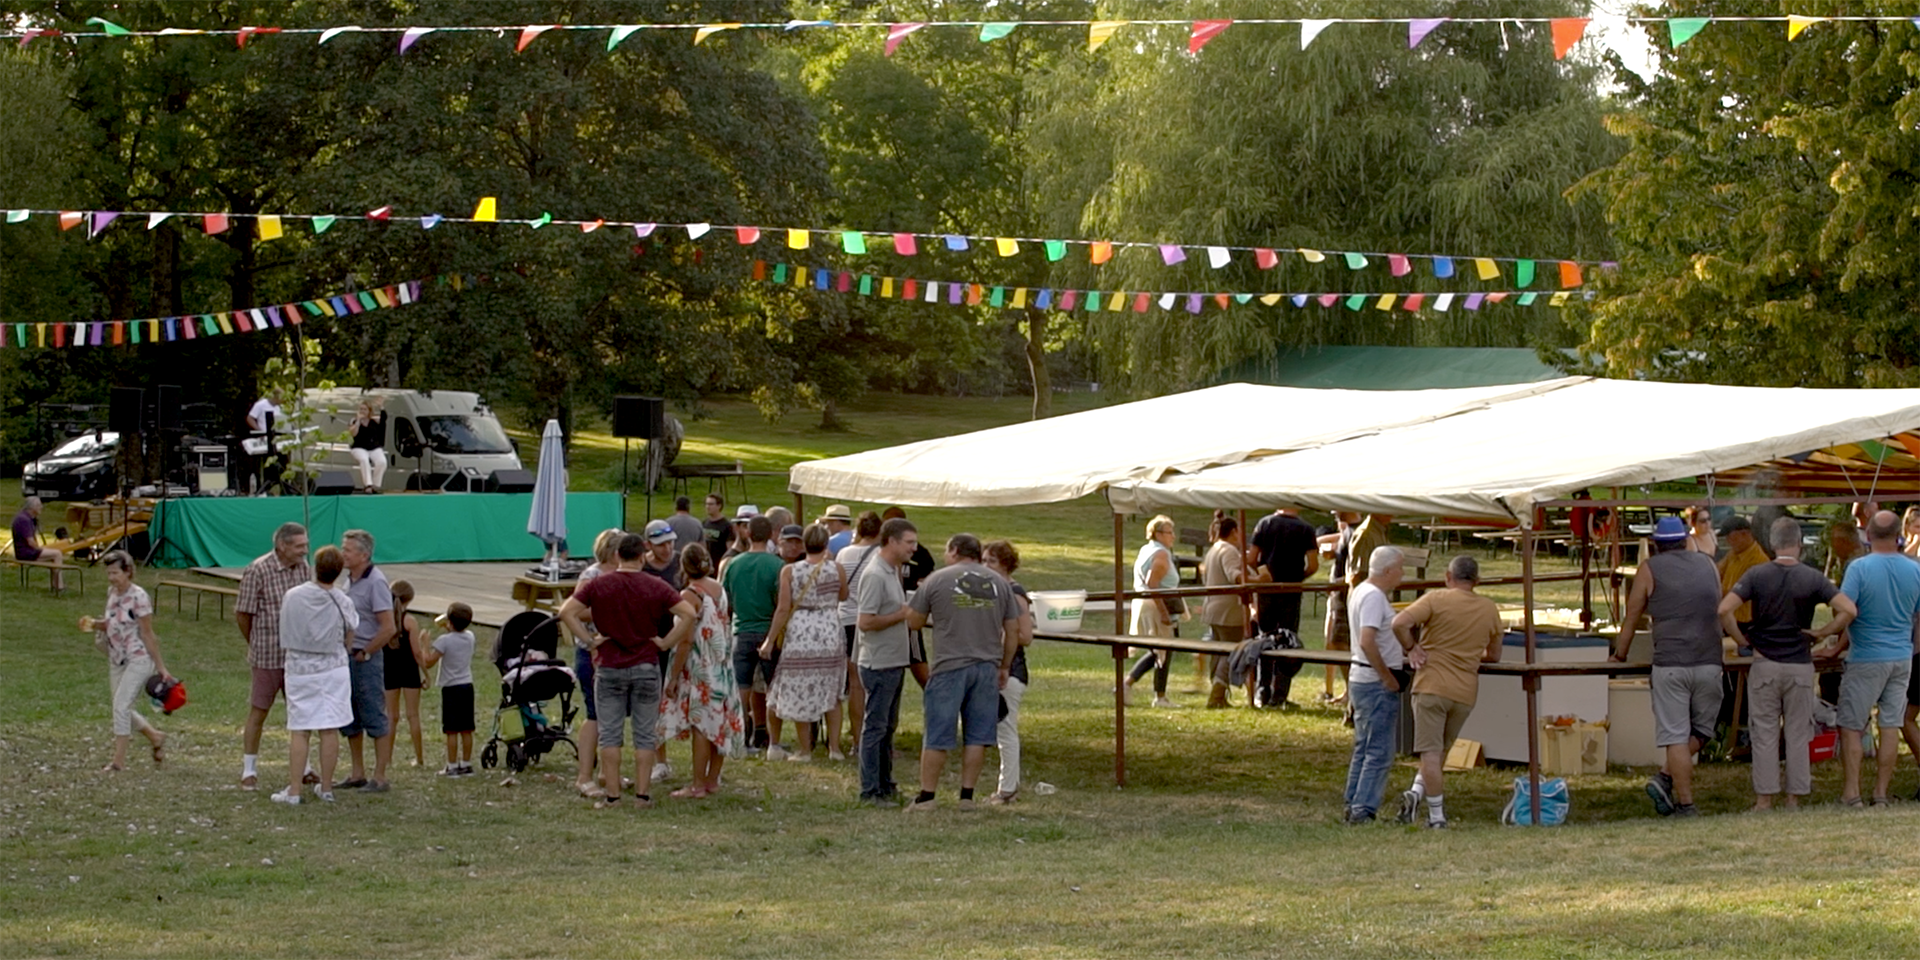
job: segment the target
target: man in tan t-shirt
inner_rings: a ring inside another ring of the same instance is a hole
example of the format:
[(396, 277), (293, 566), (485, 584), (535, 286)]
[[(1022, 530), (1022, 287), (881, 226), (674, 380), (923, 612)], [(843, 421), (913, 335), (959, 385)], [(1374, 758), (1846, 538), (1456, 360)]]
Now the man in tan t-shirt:
[[(1264, 581), (1265, 575), (1257, 571), (1244, 577), (1243, 544), (1238, 522), (1233, 517), (1223, 517), (1218, 521), (1217, 538), (1203, 560), (1203, 586), (1224, 587), (1246, 582)], [(1203, 604), (1203, 615), (1216, 641), (1238, 644), (1246, 639), (1247, 604), (1245, 596), (1238, 594), (1207, 595)], [(1215, 709), (1228, 707), (1228, 655), (1213, 655), (1212, 685), (1207, 707)]]
[[(1480, 663), (1499, 660), (1504, 630), (1497, 606), (1474, 591), (1480, 577), (1476, 560), (1463, 554), (1452, 559), (1444, 575), (1447, 589), (1427, 592), (1394, 618), (1392, 627), (1408, 654), (1408, 661), (1417, 671), (1411, 688), (1414, 721), (1414, 750), (1420, 757), (1420, 769), (1411, 788), (1403, 793), (1399, 822), (1413, 824), (1423, 798), (1428, 811), (1427, 826), (1441, 829), (1447, 825), (1443, 806), (1443, 765), (1447, 754), (1467, 720), (1477, 698)], [(1412, 636), (1415, 627), (1422, 628), (1417, 643)]]

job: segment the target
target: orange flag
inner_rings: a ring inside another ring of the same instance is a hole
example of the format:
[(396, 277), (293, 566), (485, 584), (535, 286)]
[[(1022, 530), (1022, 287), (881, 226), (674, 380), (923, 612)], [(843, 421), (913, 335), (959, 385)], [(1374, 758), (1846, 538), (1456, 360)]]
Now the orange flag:
[(1571, 47), (1581, 39), (1590, 22), (1588, 18), (1561, 18), (1550, 21), (1556, 59), (1564, 59)]

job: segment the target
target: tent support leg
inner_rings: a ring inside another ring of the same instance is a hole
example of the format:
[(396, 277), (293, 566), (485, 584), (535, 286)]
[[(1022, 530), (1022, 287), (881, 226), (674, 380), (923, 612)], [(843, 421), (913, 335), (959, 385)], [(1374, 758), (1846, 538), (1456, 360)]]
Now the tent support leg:
[[(1540, 823), (1540, 779), (1538, 677), (1528, 673), (1523, 680), (1526, 703), (1526, 713), (1530, 794), (1530, 822), (1537, 827)], [(1523, 625), (1525, 640), (1525, 661), (1531, 666), (1536, 660), (1536, 639), (1534, 615), (1534, 597), (1533, 530), (1528, 526), (1521, 532), (1523, 589)]]
[[(1115, 787), (1125, 787), (1125, 727), (1127, 646), (1117, 644), (1113, 649), (1115, 676)], [(1117, 635), (1126, 633), (1126, 599), (1124, 578), (1124, 518), (1116, 511), (1113, 515), (1114, 558), (1114, 628)]]

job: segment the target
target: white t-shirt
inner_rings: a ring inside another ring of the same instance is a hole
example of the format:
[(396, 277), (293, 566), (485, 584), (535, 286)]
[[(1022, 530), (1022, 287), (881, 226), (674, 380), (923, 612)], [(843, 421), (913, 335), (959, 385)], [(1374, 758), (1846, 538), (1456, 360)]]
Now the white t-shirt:
[(872, 568), (879, 557), (875, 552), (879, 549), (877, 545), (850, 545), (841, 549), (835, 557), (849, 577), (848, 599), (840, 603), (840, 621), (843, 626), (852, 626), (857, 623), (858, 603), (858, 583), (866, 570)]
[(1351, 591), (1348, 602), (1351, 636), (1353, 667), (1350, 672), (1350, 683), (1380, 683), (1381, 678), (1371, 665), (1361, 646), (1363, 628), (1370, 626), (1376, 629), (1375, 644), (1385, 665), (1392, 669), (1404, 668), (1404, 652), (1391, 626), (1395, 614), (1389, 599), (1378, 587), (1369, 582), (1364, 582)]
[(285, 426), (284, 421), (284, 413), (280, 407), (267, 398), (261, 397), (250, 409), (248, 415), (252, 422), (258, 424), (257, 431), (263, 431), (267, 429), (267, 423), (265, 417), (269, 411), (273, 414), (275, 432), (283, 432)]

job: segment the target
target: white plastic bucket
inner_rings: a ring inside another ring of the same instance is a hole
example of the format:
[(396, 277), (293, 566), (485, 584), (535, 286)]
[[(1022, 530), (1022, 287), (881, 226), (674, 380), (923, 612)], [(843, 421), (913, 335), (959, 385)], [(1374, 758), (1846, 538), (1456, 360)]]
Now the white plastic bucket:
[(1088, 594), (1086, 590), (1064, 590), (1060, 591), (1033, 591), (1030, 596), (1036, 631), (1075, 632), (1080, 631), (1083, 613)]

